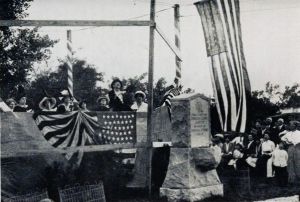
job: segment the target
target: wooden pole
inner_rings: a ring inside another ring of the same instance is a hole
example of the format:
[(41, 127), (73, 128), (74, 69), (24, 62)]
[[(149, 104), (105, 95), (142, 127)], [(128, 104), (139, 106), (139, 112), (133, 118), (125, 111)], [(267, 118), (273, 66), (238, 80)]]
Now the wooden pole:
[[(153, 102), (153, 84), (154, 64), (154, 45), (155, 27), (150, 26), (149, 43), (149, 57), (148, 78), (148, 103), (147, 124), (147, 141), (149, 158), (149, 162), (147, 166), (147, 182), (149, 194), (149, 197), (151, 197), (151, 190), (152, 192), (151, 185), (151, 178), (152, 158), (152, 122)], [(155, 0), (151, 0), (150, 13), (150, 22), (156, 23), (155, 22)]]
[(0, 26), (153, 26), (154, 24), (149, 21), (119, 21), (91, 20), (41, 20), (0, 20)]
[(71, 30), (67, 30), (67, 47), (68, 51), (67, 56), (68, 72), (67, 70), (68, 76), (68, 89), (72, 96), (73, 94), (74, 96), (73, 91), (73, 72), (72, 59), (73, 55), (72, 48), (72, 43)]
[[(175, 35), (175, 44), (179, 51), (180, 51), (180, 19), (179, 6), (180, 5), (176, 4), (174, 6), (174, 17)], [(175, 56), (176, 67), (176, 71), (175, 82), (177, 86), (178, 87), (181, 83), (181, 59), (177, 56)]]

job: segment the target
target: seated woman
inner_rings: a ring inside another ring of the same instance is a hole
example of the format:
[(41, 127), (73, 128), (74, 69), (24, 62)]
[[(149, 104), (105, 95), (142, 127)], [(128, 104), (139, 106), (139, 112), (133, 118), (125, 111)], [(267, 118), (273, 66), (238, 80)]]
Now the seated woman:
[(100, 96), (97, 100), (98, 105), (100, 105), (94, 110), (97, 111), (108, 111), (110, 110), (108, 106), (107, 108), (107, 106), (109, 102), (109, 98), (106, 96)]
[(56, 99), (52, 97), (44, 97), (39, 104), (39, 108), (43, 111), (56, 111), (56, 107), (55, 109), (54, 107), (56, 103)]
[(125, 91), (121, 91), (121, 90), (123, 86), (122, 82), (118, 79), (115, 79), (111, 84), (111, 86), (112, 90), (108, 92), (110, 101), (109, 104), (109, 106), (112, 111), (132, 111), (130, 107), (129, 107), (125, 104), (124, 103), (124, 99), (123, 99)]
[(141, 91), (137, 91), (134, 96), (135, 101), (133, 105), (131, 107), (132, 110), (139, 112), (147, 112), (148, 108), (148, 103), (147, 105), (144, 101), (146, 97), (146, 94), (145, 93)]
[(69, 95), (65, 95), (62, 99), (62, 103), (57, 107), (57, 112), (64, 113), (64, 112), (68, 112), (72, 111), (70, 105), (71, 107), (71, 100)]

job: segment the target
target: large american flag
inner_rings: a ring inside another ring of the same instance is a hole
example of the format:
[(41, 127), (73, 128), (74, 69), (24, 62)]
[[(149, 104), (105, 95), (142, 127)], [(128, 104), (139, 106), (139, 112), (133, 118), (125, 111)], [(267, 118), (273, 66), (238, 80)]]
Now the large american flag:
[(196, 6), (201, 18), (206, 44), (208, 62), (210, 66), (212, 80), (215, 98), (220, 121), (223, 131), (231, 131), (244, 132), (246, 127), (247, 112), (246, 107), (246, 96), (251, 92), (249, 79), (246, 67), (245, 56), (244, 58), (240, 19), (240, 9), (238, 0), (208, 0), (195, 3)]

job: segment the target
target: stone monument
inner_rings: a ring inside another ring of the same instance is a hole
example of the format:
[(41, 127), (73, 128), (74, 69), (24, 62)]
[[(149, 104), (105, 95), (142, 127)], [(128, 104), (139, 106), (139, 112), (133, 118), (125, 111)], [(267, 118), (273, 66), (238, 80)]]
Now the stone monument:
[(167, 197), (169, 201), (198, 201), (202, 199), (217, 195), (223, 195), (223, 185), (222, 185), (215, 169), (219, 164), (221, 157), (221, 149), (218, 147), (209, 147), (209, 143), (211, 142), (210, 125), (210, 105), (209, 101), (206, 97), (199, 94), (186, 94), (175, 97), (172, 101), (172, 119), (171, 123), (172, 133), (171, 140), (173, 145), (170, 152), (170, 156), (167, 174), (163, 184), (160, 190), (160, 195)]

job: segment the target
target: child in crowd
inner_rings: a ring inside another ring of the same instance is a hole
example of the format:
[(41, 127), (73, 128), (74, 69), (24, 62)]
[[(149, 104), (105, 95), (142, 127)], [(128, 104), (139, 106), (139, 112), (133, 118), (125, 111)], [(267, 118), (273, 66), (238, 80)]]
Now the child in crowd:
[(279, 185), (279, 186), (283, 187), (283, 186), (287, 185), (288, 177), (287, 169), (288, 155), (286, 151), (284, 150), (284, 146), (283, 142), (280, 142), (279, 144), (279, 148), (275, 150), (274, 151), (272, 157), (273, 164), (273, 168), (275, 172), (275, 178), (276, 178)]

